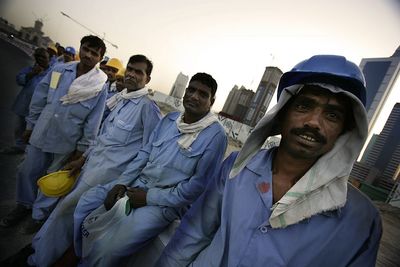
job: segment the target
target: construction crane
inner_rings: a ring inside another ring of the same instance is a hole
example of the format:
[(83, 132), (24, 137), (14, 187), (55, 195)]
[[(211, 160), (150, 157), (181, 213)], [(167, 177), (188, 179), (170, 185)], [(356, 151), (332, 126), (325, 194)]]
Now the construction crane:
[[(61, 11), (60, 12), (61, 14), (74, 22), (87, 30), (97, 36), (101, 38), (100, 35), (89, 28), (78, 21), (67, 14)], [(118, 46), (110, 41), (105, 39), (104, 35), (102, 39), (102, 40), (113, 46), (114, 48), (118, 49)]]

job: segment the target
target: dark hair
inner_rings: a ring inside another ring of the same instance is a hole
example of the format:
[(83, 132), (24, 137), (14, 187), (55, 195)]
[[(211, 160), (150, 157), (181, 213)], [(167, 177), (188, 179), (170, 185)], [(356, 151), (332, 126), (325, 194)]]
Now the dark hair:
[(134, 55), (129, 58), (128, 64), (131, 63), (146, 63), (147, 67), (146, 69), (146, 73), (149, 77), (150, 76), (153, 68), (153, 64), (151, 60), (149, 60), (146, 56), (138, 54), (139, 55)]
[(100, 48), (100, 53), (101, 57), (103, 57), (106, 51), (106, 46), (104, 42), (99, 37), (92, 35), (87, 35), (89, 36), (85, 36), (81, 39), (80, 44), (81, 46), (86, 43), (87, 43), (89, 47), (96, 48), (96, 49)]
[(38, 49), (37, 47), (34, 51), (34, 55), (33, 53), (34, 56), (41, 53), (44, 53), (49, 55), (49, 54), (46, 48), (40, 47)]
[(57, 48), (58, 54), (59, 56), (63, 54), (65, 50), (66, 49), (62, 46), (60, 44)]
[(206, 73), (196, 73), (196, 74), (192, 76), (189, 82), (189, 83), (193, 81), (198, 81), (205, 85), (211, 89), (211, 96), (214, 97), (218, 86), (216, 80), (210, 75)]

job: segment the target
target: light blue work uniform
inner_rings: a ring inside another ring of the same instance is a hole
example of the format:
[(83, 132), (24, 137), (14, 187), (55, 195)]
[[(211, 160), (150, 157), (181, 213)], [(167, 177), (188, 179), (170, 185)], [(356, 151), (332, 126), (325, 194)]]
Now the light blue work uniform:
[(382, 230), (380, 217), (378, 211), (366, 197), (351, 185), (348, 186), (347, 202), (343, 208), (322, 213), (285, 228), (271, 228), (268, 220), (271, 214), (271, 209), (273, 202), (271, 161), (274, 154), (273, 150), (260, 150), (240, 173), (232, 179), (227, 178), (237, 155), (236, 151), (226, 159), (216, 177), (184, 217), (181, 224), (165, 249), (156, 266), (203, 266), (247, 266), (251, 267), (266, 266), (363, 266), (375, 266), (375, 262)]
[(116, 184), (124, 184), (128, 186), (141, 188), (147, 191), (147, 205), (134, 210), (127, 216), (123, 218), (113, 228), (108, 228), (105, 234), (110, 240), (109, 242), (94, 241), (92, 252), (88, 257), (83, 259), (83, 264), (90, 266), (117, 266), (120, 259), (135, 252), (160, 233), (174, 220), (180, 217), (190, 204), (202, 193), (208, 182), (222, 161), (227, 144), (227, 138), (221, 125), (216, 122), (202, 130), (189, 148), (185, 150), (178, 145), (177, 141), (183, 135), (179, 131), (176, 123), (179, 113), (175, 112), (169, 114), (161, 120), (152, 135), (148, 144), (140, 151), (138, 155), (128, 166), (125, 172), (116, 181), (103, 186), (98, 186), (88, 191), (81, 197), (74, 214), (74, 245), (77, 255), (81, 256), (81, 226), (85, 217), (102, 204), (109, 190)]
[(55, 55), (51, 57), (49, 63), (50, 68), (54, 67), (55, 65), (59, 65), (57, 64), (58, 62), (58, 57)]
[[(97, 135), (101, 117), (104, 109), (107, 92), (103, 90), (96, 96), (87, 100), (72, 104), (63, 105), (59, 98), (67, 94), (69, 87), (76, 77), (77, 62), (57, 65), (47, 74), (37, 86), (33, 95), (30, 106), (30, 114), (26, 117), (27, 123), (27, 129), (34, 129), (30, 138), (30, 144), (27, 148), (25, 160), (21, 164), (17, 173), (17, 202), (26, 206), (33, 206), (33, 218), (37, 220), (42, 220), (47, 217), (51, 209), (56, 202), (58, 198), (47, 198), (40, 194), (37, 199), (37, 179), (46, 174), (60, 169), (65, 163), (71, 153), (76, 150), (83, 152), (87, 149), (90, 143)], [(55, 89), (50, 87), (51, 76), (54, 71), (62, 73)]]
[(18, 85), (22, 86), (21, 90), (18, 94), (14, 102), (12, 107), (12, 111), (16, 114), (18, 118), (16, 127), (15, 131), (16, 141), (16, 146), (22, 149), (25, 149), (25, 144), (21, 138), (22, 134), (26, 127), (26, 123), (25, 118), (29, 113), (29, 107), (31, 100), (32, 96), (37, 85), (43, 78), (48, 72), (51, 68), (48, 68), (40, 73), (27, 80), (27, 74), (31, 72), (33, 68), (32, 66), (23, 68), (16, 76), (16, 81)]
[(49, 266), (57, 260), (71, 244), (73, 240), (73, 213), (81, 195), (94, 186), (101, 184), (105, 184), (114, 180), (119, 177), (126, 167), (136, 156), (139, 151), (148, 141), (153, 130), (161, 118), (160, 110), (156, 104), (146, 96), (128, 100), (121, 100), (105, 121), (98, 136), (90, 147), (85, 153), (87, 155), (87, 159), (78, 178), (79, 183), (69, 194), (58, 203), (56, 207), (40, 230), (33, 239), (32, 245), (36, 252), (29, 258), (29, 264), (39, 266)]
[(115, 86), (115, 81), (111, 83), (109, 82), (111, 81), (107, 81), (104, 85), (104, 87), (107, 91), (107, 99), (108, 99), (117, 93), (118, 93), (118, 92)]
[[(107, 90), (107, 100), (119, 92), (116, 89), (116, 87), (113, 87), (115, 90), (111, 91), (112, 86), (113, 84), (110, 85), (110, 83), (108, 80), (104, 85), (104, 89)], [(111, 111), (106, 104), (103, 114), (102, 119), (102, 124), (103, 122), (111, 112)], [(115, 82), (114, 81), (114, 86), (115, 86)]]

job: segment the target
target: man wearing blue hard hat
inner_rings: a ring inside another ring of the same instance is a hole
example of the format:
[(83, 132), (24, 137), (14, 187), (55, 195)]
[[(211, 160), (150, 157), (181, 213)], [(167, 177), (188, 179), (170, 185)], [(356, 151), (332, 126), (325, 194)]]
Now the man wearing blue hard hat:
[(76, 52), (74, 48), (70, 46), (67, 46), (67, 47), (63, 49), (62, 53), (57, 59), (56, 65), (57, 64), (66, 63), (70, 62), (75, 61), (75, 58)]
[(67, 46), (64, 51), (63, 55), (64, 63), (70, 62), (75, 60), (75, 56), (76, 52), (74, 48), (70, 46)]
[[(382, 229), (379, 213), (370, 200), (348, 183), (348, 177), (367, 137), (367, 123), (365, 105), (366, 94), (365, 81), (360, 69), (353, 63), (340, 56), (320, 55), (301, 62), (282, 76), (278, 88), (278, 103), (258, 123), (246, 141), (241, 151), (232, 153), (224, 162), (219, 171), (205, 191), (188, 212), (158, 261), (157, 266), (235, 266), (375, 266)], [(268, 150), (260, 149), (267, 137), (281, 134), (281, 144)]]

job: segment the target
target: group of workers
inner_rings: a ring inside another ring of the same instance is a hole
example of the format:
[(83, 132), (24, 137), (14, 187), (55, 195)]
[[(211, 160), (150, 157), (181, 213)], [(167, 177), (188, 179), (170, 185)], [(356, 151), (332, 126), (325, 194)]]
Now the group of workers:
[[(210, 74), (199, 72), (191, 77), (183, 99), (184, 112), (171, 112), (163, 117), (156, 103), (149, 97), (146, 85), (150, 82), (153, 64), (145, 55), (131, 55), (125, 69), (119, 59), (112, 58), (101, 64), (107, 47), (99, 37), (89, 35), (81, 38), (78, 61), (63, 57), (64, 62), (52, 63), (47, 49), (39, 48), (34, 52), (35, 64), (19, 73), (16, 81), (23, 87), (13, 107), (19, 121), (16, 132), (16, 151), (24, 151), (25, 157), (17, 172), (16, 208), (0, 221), (1, 227), (12, 227), (30, 215), (25, 233), (37, 232), (29, 245), (2, 263), (12, 266), (118, 266), (154, 239), (175, 220), (182, 221), (155, 266), (374, 266), (382, 230), (379, 212), (367, 198), (348, 183), (348, 177), (367, 137), (366, 100), (365, 80), (359, 68), (342, 56), (318, 55), (302, 61), (281, 77), (278, 87), (278, 103), (257, 124), (240, 150), (223, 159), (228, 143), (224, 129), (210, 110), (215, 100), (217, 82)], [(63, 197), (48, 197), (38, 189), (37, 180), (42, 176), (59, 170), (69, 170), (70, 176), (78, 176), (72, 190)], [(281, 138), (280, 146), (266, 150), (261, 148), (268, 137), (279, 134)], [(76, 50), (66, 47), (64, 55)]]

